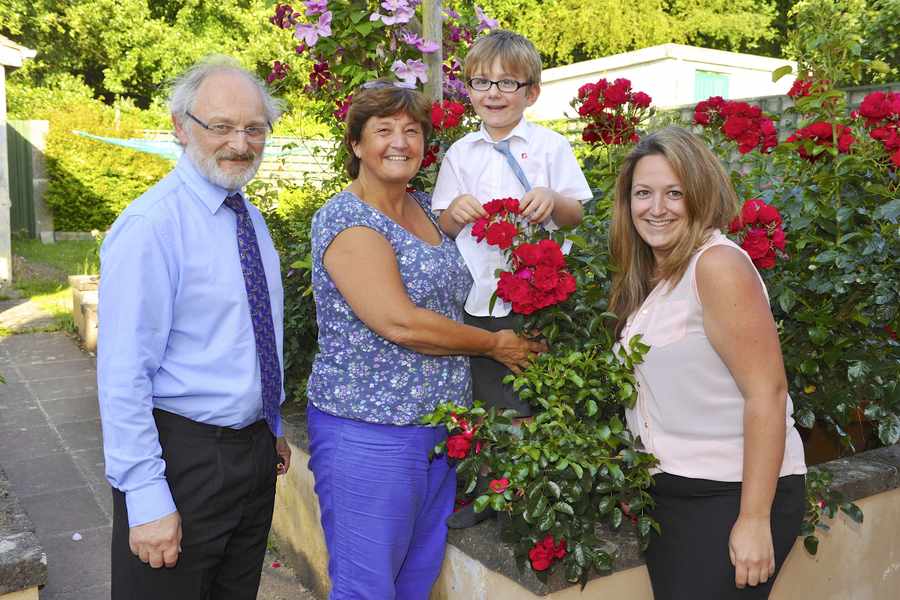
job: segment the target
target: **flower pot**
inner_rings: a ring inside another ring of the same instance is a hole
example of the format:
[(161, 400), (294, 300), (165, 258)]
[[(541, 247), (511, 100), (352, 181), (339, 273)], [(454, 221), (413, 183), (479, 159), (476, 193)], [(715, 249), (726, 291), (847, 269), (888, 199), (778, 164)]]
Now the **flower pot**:
[[(848, 447), (843, 446), (839, 436), (824, 422), (817, 420), (811, 429), (797, 427), (803, 442), (805, 457), (807, 465), (816, 465), (855, 453)], [(858, 418), (853, 420), (847, 427), (847, 431), (856, 453), (878, 446), (875, 431), (875, 424), (863, 418), (860, 410)]]

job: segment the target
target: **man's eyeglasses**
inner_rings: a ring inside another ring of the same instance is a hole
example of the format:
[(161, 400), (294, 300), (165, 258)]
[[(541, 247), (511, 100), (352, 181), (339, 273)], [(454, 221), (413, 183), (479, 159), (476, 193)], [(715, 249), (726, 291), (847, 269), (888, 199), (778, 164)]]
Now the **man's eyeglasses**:
[(271, 128), (271, 123), (264, 126), (253, 126), (241, 129), (231, 125), (223, 123), (218, 123), (208, 124), (202, 121), (188, 111), (184, 113), (211, 134), (218, 137), (227, 137), (235, 133), (243, 133), (249, 141), (258, 142), (264, 141)]
[(520, 82), (512, 79), (502, 79), (498, 81), (494, 81), (481, 77), (475, 77), (468, 80), (468, 85), (474, 90), (484, 92), (489, 91), (492, 85), (496, 85), (499, 91), (503, 93), (516, 93), (520, 88), (531, 85), (531, 81)]
[(417, 85), (413, 82), (384, 80), (380, 79), (365, 82), (361, 86), (362, 89), (379, 89), (389, 87), (394, 87), (404, 89), (415, 90)]

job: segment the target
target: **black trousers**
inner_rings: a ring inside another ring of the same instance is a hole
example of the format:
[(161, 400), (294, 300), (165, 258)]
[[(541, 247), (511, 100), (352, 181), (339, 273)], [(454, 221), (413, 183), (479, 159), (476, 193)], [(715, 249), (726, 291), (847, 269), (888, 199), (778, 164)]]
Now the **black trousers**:
[[(510, 409), (515, 409), (520, 417), (532, 416), (532, 409), (528, 402), (521, 400), (510, 384), (503, 383), (503, 378), (512, 373), (506, 366), (490, 358), (481, 356), (473, 356), (469, 358), (473, 385), (473, 399), (482, 401), (485, 409), (494, 407), (499, 411)], [(494, 332), (506, 329), (515, 329), (522, 324), (522, 316), (513, 314), (503, 317), (482, 317), (474, 316), (464, 313), (464, 324)]]
[(273, 437), (263, 420), (240, 430), (202, 424), (168, 412), (154, 410), (163, 457), (166, 463), (166, 476), (182, 521), (182, 552), (175, 567), (154, 569), (130, 552), (128, 519), (124, 493), (113, 488), (113, 514), (111, 600), (256, 600), (274, 504), (277, 455)]
[(779, 478), (771, 515), (771, 522), (776, 568), (775, 575), (764, 584), (738, 589), (735, 585), (735, 570), (730, 560), (728, 544), (731, 530), (739, 514), (741, 482), (722, 482), (681, 477), (663, 473), (654, 477), (654, 485), (650, 491), (656, 503), (651, 515), (661, 524), (662, 535), (653, 534), (645, 556), (655, 600), (760, 600), (768, 598), (776, 576), (797, 538), (805, 510), (805, 478), (801, 475), (792, 475)]

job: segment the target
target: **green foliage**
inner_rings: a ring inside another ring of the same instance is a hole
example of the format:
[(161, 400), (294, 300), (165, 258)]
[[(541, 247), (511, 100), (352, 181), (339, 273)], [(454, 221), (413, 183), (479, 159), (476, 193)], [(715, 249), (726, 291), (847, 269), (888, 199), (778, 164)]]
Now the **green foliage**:
[(836, 86), (856, 85), (897, 80), (900, 70), (900, 0), (878, 0), (870, 4), (862, 0), (803, 0), (794, 4), (789, 14), (795, 25), (789, 32), (786, 53), (788, 57), (797, 60), (800, 72), (811, 74), (812, 78), (820, 80), (824, 79)]
[(857, 523), (862, 523), (864, 518), (861, 510), (856, 504), (847, 501), (842, 494), (832, 489), (833, 476), (830, 471), (814, 468), (810, 468), (806, 476), (806, 509), (800, 533), (803, 538), (804, 546), (811, 555), (817, 555), (819, 540), (817, 536), (817, 532), (827, 532), (830, 528), (824, 519), (833, 520), (839, 511)]
[(88, 139), (74, 134), (75, 130), (115, 137), (141, 137), (143, 129), (152, 118), (123, 101), (111, 107), (91, 98), (87, 89), (72, 78), (58, 78), (59, 86), (55, 88), (33, 88), (15, 85), (10, 88), (11, 113), (21, 118), (47, 119), (50, 124), (45, 155), (49, 180), (45, 201), (53, 212), (55, 229), (65, 231), (106, 230), (125, 207), (168, 172), (172, 166), (161, 158)]
[(285, 185), (279, 186), (256, 181), (247, 190), (248, 196), (263, 212), (276, 248), (280, 256), (285, 299), (284, 308), (284, 377), (287, 399), (306, 405), (306, 385), (317, 346), (317, 328), (314, 302), (311, 293), (310, 230), (312, 217), (316, 211), (336, 190), (332, 188), (317, 188), (311, 185), (296, 187)]
[(775, 17), (774, 3), (770, 0), (679, 0), (675, 1), (653, 0), (638, 2), (622, 0), (595, 0), (587, 3), (582, 0), (485, 0), (484, 5), (489, 12), (500, 18), (504, 26), (522, 33), (532, 40), (551, 66), (629, 51), (664, 43), (685, 43), (725, 50), (753, 50), (760, 42), (772, 39), (775, 33), (772, 24)]
[(234, 56), (251, 69), (264, 74), (268, 72), (271, 61), (285, 52), (287, 44), (267, 22), (272, 3), (265, 0), (184, 1), (172, 0), (148, 2), (144, 0), (73, 0), (66, 2), (51, 0), (6, 0), (0, 10), (0, 31), (23, 45), (37, 50), (39, 54), (22, 68), (23, 74), (34, 85), (44, 84), (49, 78), (65, 73), (81, 79), (91, 88), (93, 96), (105, 98), (110, 103), (114, 97), (130, 97), (138, 106), (147, 107), (160, 97), (164, 83), (203, 56), (212, 53), (222, 53)]

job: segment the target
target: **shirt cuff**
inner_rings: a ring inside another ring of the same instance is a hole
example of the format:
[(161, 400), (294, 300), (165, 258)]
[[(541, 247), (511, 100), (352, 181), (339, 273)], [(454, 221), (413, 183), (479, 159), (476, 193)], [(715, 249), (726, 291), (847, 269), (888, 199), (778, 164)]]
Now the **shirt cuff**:
[(151, 522), (172, 513), (177, 511), (170, 489), (166, 480), (157, 480), (141, 488), (126, 492), (125, 496), (129, 527), (133, 527)]
[(275, 430), (272, 432), (275, 438), (283, 437), (284, 434), (283, 431), (281, 415), (279, 410), (279, 414), (276, 415), (275, 424)]

